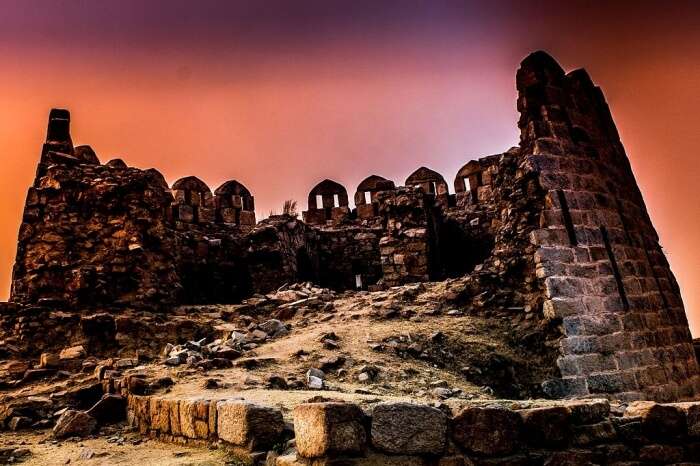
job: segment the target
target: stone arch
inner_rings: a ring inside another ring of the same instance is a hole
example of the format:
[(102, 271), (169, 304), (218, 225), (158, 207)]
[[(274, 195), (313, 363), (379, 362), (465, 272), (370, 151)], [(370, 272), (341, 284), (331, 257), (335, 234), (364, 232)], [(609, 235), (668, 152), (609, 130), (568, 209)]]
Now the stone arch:
[(225, 182), (214, 191), (217, 222), (219, 222), (251, 227), (255, 225), (255, 213), (254, 198), (248, 189), (241, 183), (236, 180), (230, 180)]
[(406, 179), (405, 184), (406, 186), (415, 187), (420, 187), (427, 193), (445, 197), (449, 196), (449, 191), (448, 186), (443, 176), (433, 170), (426, 167), (421, 167), (415, 171)]
[(309, 192), (308, 199), (308, 210), (303, 213), (304, 221), (311, 224), (338, 223), (349, 214), (349, 203), (347, 191), (344, 186), (330, 179), (326, 179), (319, 183)]
[(207, 192), (211, 192), (209, 187), (201, 180), (195, 176), (188, 176), (178, 180), (173, 184), (171, 189), (175, 191), (183, 191), (200, 192), (202, 193)]
[(354, 198), (356, 206), (368, 204), (365, 193), (370, 193), (371, 197), (370, 203), (373, 200), (374, 194), (377, 192), (391, 190), (395, 189), (395, 185), (393, 181), (387, 179), (377, 175), (371, 175), (364, 179), (358, 186)]
[(176, 220), (187, 223), (206, 223), (214, 221), (214, 206), (213, 197), (210, 188), (201, 180), (194, 176), (188, 176), (178, 180), (173, 184), (171, 189), (174, 195), (173, 218)]
[(395, 185), (393, 181), (387, 179), (377, 175), (371, 175), (364, 179), (358, 186), (354, 196), (354, 199), (357, 211), (358, 218), (366, 218), (377, 217), (379, 214), (379, 204), (376, 200), (376, 193), (383, 191), (395, 190)]
[[(345, 187), (338, 183), (332, 180), (327, 179), (317, 184), (309, 193), (308, 200), (308, 209), (317, 209), (339, 207), (347, 207), (349, 203), (347, 191)], [(322, 200), (322, 206), (317, 206), (317, 196), (320, 196)], [(337, 199), (334, 198), (338, 195)]]
[(457, 173), (454, 182), (454, 188), (456, 193), (470, 192), (475, 200), (478, 187), (482, 185), (482, 175), (483, 169), (479, 161), (473, 159), (463, 166)]

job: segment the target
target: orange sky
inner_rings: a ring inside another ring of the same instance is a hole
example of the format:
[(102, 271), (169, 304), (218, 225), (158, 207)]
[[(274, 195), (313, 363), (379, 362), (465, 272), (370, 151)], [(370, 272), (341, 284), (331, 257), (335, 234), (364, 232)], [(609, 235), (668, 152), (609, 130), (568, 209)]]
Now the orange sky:
[(400, 182), (419, 165), (431, 166), (451, 181), (458, 167), (472, 158), (503, 151), (517, 143), (514, 77), (519, 60), (532, 50), (547, 49), (567, 70), (584, 65), (606, 94), (652, 218), (681, 287), (694, 334), (700, 335), (700, 197), (697, 193), (700, 178), (698, 112), (700, 105), (700, 17), (692, 7), (658, 8), (637, 1), (629, 11), (621, 5), (604, 8), (534, 6), (521, 11), (518, 3), (496, 2), (487, 8), (462, 2), (387, 1), (381, 8), (368, 1), (337, 11), (322, 2), (302, 2), (308, 7), (292, 11), (273, 0), (262, 12), (251, 2), (170, 2), (167, 15), (130, 1), (115, 2), (110, 9), (87, 2), (0, 2), (0, 163), (0, 299), (7, 299), (16, 237), (26, 189), (30, 185), (45, 132), (48, 109), (59, 106), (72, 110), (72, 137), (77, 144), (91, 144), (103, 161), (119, 156), (132, 166), (159, 169), (170, 182), (184, 175), (197, 175), (214, 188), (225, 179), (238, 178), (254, 193), (259, 217), (280, 208), (285, 199), (294, 198), (304, 207), (307, 191), (326, 176), (342, 182), (351, 191), (367, 174), (376, 173)]

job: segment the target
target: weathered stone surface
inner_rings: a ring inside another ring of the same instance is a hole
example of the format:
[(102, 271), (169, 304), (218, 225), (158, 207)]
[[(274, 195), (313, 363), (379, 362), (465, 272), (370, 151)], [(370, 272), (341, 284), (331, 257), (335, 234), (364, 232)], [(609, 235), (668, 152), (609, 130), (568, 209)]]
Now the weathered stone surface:
[(252, 451), (264, 448), (269, 448), (279, 441), (284, 428), (284, 422), (281, 412), (277, 409), (266, 407), (243, 401), (222, 401), (217, 403), (217, 432), (219, 438), (234, 445), (248, 448)]
[(524, 436), (528, 443), (534, 446), (541, 447), (559, 447), (567, 443), (571, 435), (571, 428), (570, 411), (565, 407), (560, 406), (539, 408), (523, 410), (519, 412), (523, 421), (523, 430)]
[(209, 423), (208, 419), (209, 409), (209, 400), (197, 398), (192, 398), (188, 399), (183, 399), (179, 401), (179, 425), (181, 434), (185, 437), (193, 439), (207, 439), (209, 436)]
[(453, 437), (456, 443), (470, 452), (486, 455), (505, 455), (515, 451), (518, 446), (522, 421), (518, 414), (502, 408), (488, 408), (470, 407), (465, 409), (452, 420), (452, 427)]
[(328, 403), (311, 403), (298, 405), (293, 412), (296, 444), (299, 455), (306, 458), (322, 457), (327, 455), (344, 454), (350, 455), (362, 453), (366, 447), (367, 439), (364, 414), (358, 406), (348, 403), (326, 402)]
[(696, 438), (700, 438), (700, 402), (694, 402), (690, 403), (679, 403), (674, 405), (685, 412), (686, 416), (687, 428), (688, 435)]
[(130, 426), (138, 427), (139, 431), (143, 433), (147, 432), (151, 425), (150, 412), (150, 397), (138, 395), (129, 395), (127, 399), (128, 412), (127, 416)]
[(632, 402), (624, 412), (624, 417), (638, 417), (641, 419), (643, 431), (649, 438), (672, 438), (684, 434), (687, 430), (686, 416), (683, 410), (673, 405), (664, 405), (653, 402), (646, 401)]
[(678, 463), (683, 460), (683, 448), (679, 446), (662, 445), (655, 444), (651, 445), (641, 446), (639, 454), (639, 460), (659, 464), (669, 464)]
[(86, 352), (82, 345), (77, 345), (79, 346), (75, 346), (63, 349), (60, 353), (59, 357), (61, 360), (70, 359), (77, 359), (82, 358), (86, 356)]
[(57, 438), (63, 438), (75, 436), (86, 436), (92, 434), (97, 428), (97, 420), (85, 412), (73, 410), (68, 410), (61, 415), (53, 429), (53, 435)]
[(151, 397), (149, 406), (151, 423), (150, 425), (152, 429), (160, 433), (165, 434), (171, 433), (170, 424), (170, 414), (171, 409), (170, 405), (174, 400), (160, 399), (162, 398)]
[(40, 357), (40, 368), (55, 368), (60, 365), (61, 359), (58, 354), (52, 353), (42, 353)]
[(445, 448), (447, 436), (447, 417), (438, 409), (428, 406), (405, 403), (385, 403), (375, 406), (372, 413), (371, 430), (371, 441), (373, 446), (388, 453), (414, 455), (427, 454), (440, 455)]
[(564, 406), (568, 408), (570, 412), (571, 422), (574, 424), (593, 424), (605, 420), (608, 416), (610, 412), (610, 402), (607, 400), (582, 400), (578, 401), (565, 402)]

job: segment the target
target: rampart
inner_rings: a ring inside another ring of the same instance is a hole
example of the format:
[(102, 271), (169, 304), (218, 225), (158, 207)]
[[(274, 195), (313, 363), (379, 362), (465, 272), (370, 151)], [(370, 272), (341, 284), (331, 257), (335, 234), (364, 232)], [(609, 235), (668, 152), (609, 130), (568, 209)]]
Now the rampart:
[(2, 328), (19, 330), (18, 340), (26, 344), (29, 337), (21, 332), (43, 310), (81, 314), (102, 311), (112, 314), (135, 308), (165, 312), (179, 304), (235, 303), (256, 293), (266, 293), (292, 282), (308, 281), (337, 290), (377, 290), (413, 282), (432, 281), (468, 275), (472, 281), (464, 299), (476, 299), (487, 290), (494, 293), (489, 308), (533, 311), (559, 376), (542, 381), (545, 393), (553, 398), (603, 396), (626, 400), (647, 399), (666, 401), (695, 398), (700, 390), (700, 376), (678, 287), (662, 251), (604, 97), (583, 69), (565, 73), (550, 56), (537, 51), (523, 61), (517, 75), (520, 145), (503, 153), (469, 161), (456, 175), (453, 194), (443, 176), (423, 166), (408, 177), (403, 186), (373, 174), (357, 186), (352, 209), (345, 186), (327, 179), (312, 188), (301, 220), (287, 212), (256, 223), (254, 196), (241, 182), (231, 179), (213, 191), (195, 176), (182, 178), (169, 187), (159, 172), (128, 167), (121, 159), (101, 164), (90, 146), (73, 147), (68, 110), (52, 110), (35, 182), (29, 190), (20, 231), (12, 284), (11, 305), (3, 314)]

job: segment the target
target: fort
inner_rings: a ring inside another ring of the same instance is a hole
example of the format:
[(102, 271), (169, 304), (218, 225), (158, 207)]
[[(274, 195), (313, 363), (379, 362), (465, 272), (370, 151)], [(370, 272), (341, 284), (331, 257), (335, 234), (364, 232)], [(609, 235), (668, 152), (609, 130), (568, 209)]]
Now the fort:
[[(181, 363), (204, 370), (265, 365), (264, 349), (294, 338), (296, 357), (318, 345), (316, 361), (325, 364), (320, 376), (307, 373), (306, 382), (295, 380), (299, 391), (328, 386), (330, 370), (344, 365), (325, 354), (347, 338), (338, 330), (352, 322), (360, 332), (383, 324), (388, 332), (410, 322), (413, 335), (387, 337), (371, 348), (435, 365), (459, 382), (487, 386), (491, 396), (513, 398), (586, 399), (512, 408), (473, 406), (450, 421), (451, 447), (446, 447), (447, 432), (426, 437), (413, 454), (438, 456), (448, 449), (466, 465), (464, 458), (518, 455), (517, 451), (564, 450), (582, 462), (545, 464), (590, 464), (595, 453), (585, 442), (572, 454), (570, 439), (536, 433), (552, 420), (581, 436), (586, 423), (599, 426), (591, 442), (624, 444), (638, 460), (647, 443), (629, 446), (611, 403), (632, 403), (640, 428), (653, 430), (647, 419), (662, 409), (681, 419), (683, 433), (658, 447), (680, 458), (692, 459), (678, 438), (695, 435), (700, 411), (681, 402), (700, 398), (700, 372), (678, 286), (666, 260), (602, 92), (582, 68), (567, 73), (545, 52), (535, 52), (523, 60), (516, 74), (519, 144), (502, 153), (466, 161), (451, 183), (432, 169), (420, 166), (402, 184), (371, 174), (355, 188), (352, 199), (343, 183), (326, 178), (311, 189), (301, 219), (292, 209), (257, 222), (254, 195), (265, 186), (247, 186), (233, 179), (214, 189), (193, 175), (169, 185), (158, 171), (136, 169), (117, 159), (102, 164), (91, 147), (72, 145), (68, 110), (52, 109), (34, 183), (29, 189), (18, 239), (10, 302), (0, 304), (0, 350), (10, 361), (42, 357), (40, 367), (8, 372), (4, 387), (26, 386), (33, 378), (54, 377), (61, 363), (49, 363), (50, 356), (75, 348), (92, 357), (101, 392), (127, 398), (130, 421), (144, 433), (167, 438), (216, 439), (267, 449), (284, 429), (270, 433), (251, 420), (250, 431), (230, 433), (221, 416), (261, 417), (263, 423), (278, 425), (283, 414), (207, 400), (189, 422), (210, 426), (201, 434), (183, 432), (183, 402), (175, 397), (157, 398), (159, 386), (139, 381), (126, 370), (148, 360), (163, 370), (158, 358), (172, 358), (172, 345), (185, 345)], [(367, 441), (382, 454), (397, 454), (395, 440), (383, 441), (383, 409), (426, 420), (425, 433), (449, 422), (436, 408), (376, 407), (367, 434), (361, 410), (348, 402), (294, 407), (297, 458), (283, 457), (270, 464), (313, 464), (303, 459), (362, 452)], [(474, 436), (475, 422), (485, 432), (500, 429), (513, 437), (512, 445), (489, 445)], [(374, 379), (380, 369), (347, 365), (338, 372), (338, 388), (346, 381), (345, 371), (357, 369), (359, 380)], [(347, 422), (358, 432), (334, 440), (332, 422)], [(427, 396), (457, 399), (463, 389), (450, 391), (441, 382)], [(206, 357), (243, 334), (244, 344), (226, 349), (228, 356)], [(373, 361), (347, 348), (342, 360)], [(162, 419), (179, 408), (178, 428)], [(194, 339), (220, 342), (205, 352)], [(283, 385), (293, 391), (295, 377), (287, 377)], [(134, 364), (122, 362), (128, 353), (137, 355)], [(7, 414), (3, 421), (8, 428), (17, 415)], [(18, 416), (40, 423), (37, 413)]]

